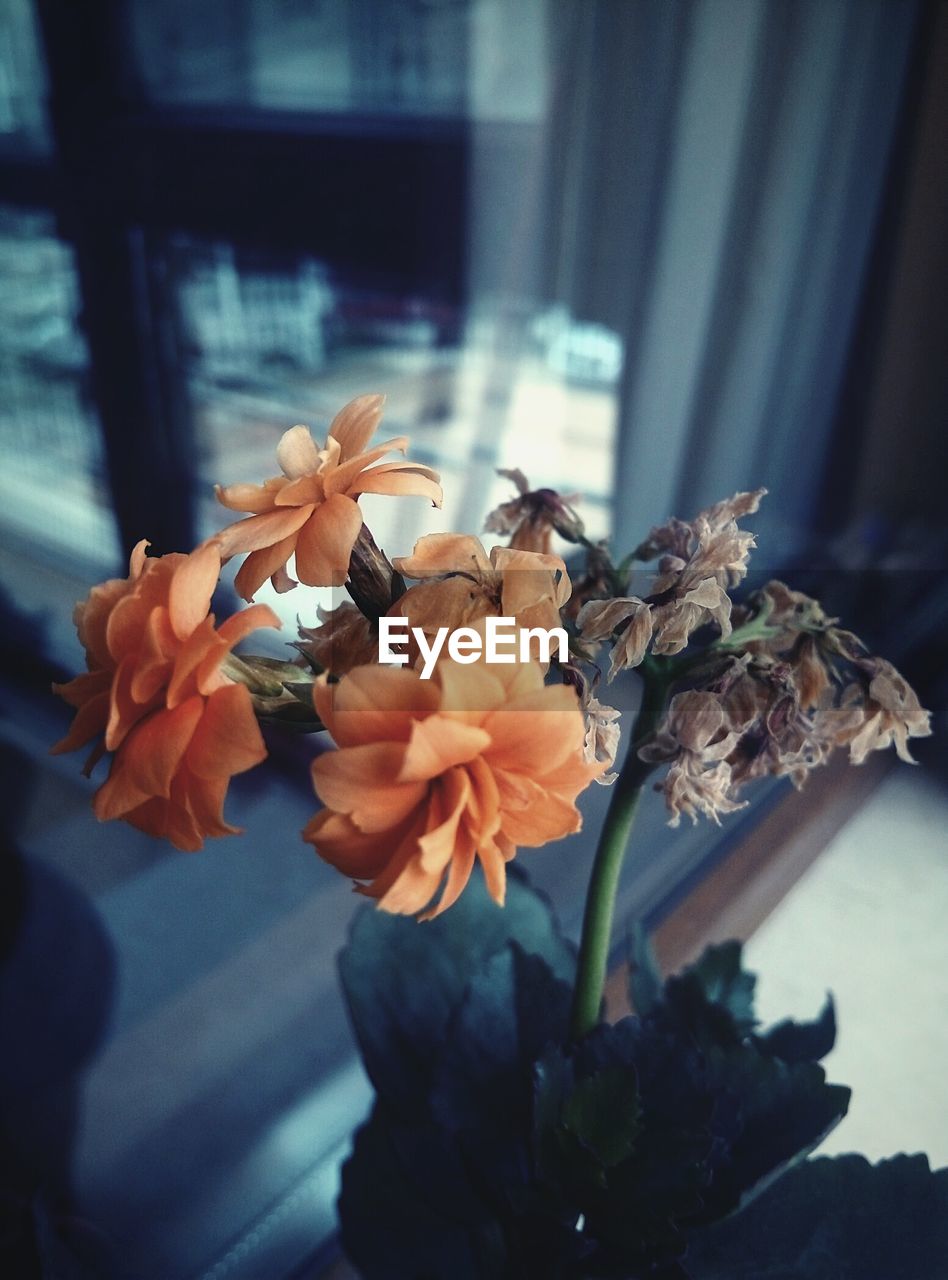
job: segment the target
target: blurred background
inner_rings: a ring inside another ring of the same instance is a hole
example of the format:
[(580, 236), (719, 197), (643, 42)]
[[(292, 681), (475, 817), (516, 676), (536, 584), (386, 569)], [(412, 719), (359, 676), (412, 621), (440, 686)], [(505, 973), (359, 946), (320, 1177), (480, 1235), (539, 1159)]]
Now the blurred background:
[[(445, 509), (367, 497), (367, 522), (390, 553), (406, 554), (422, 532), (476, 529), (509, 488), (494, 469), (521, 466), (532, 482), (579, 494), (588, 532), (630, 550), (654, 523), (761, 484), (771, 491), (758, 518), (755, 569), (812, 590), (911, 676), (939, 722), (946, 699), (948, 505), (945, 501), (948, 6), (929, 0), (206, 0), (0, 0), (0, 635), (5, 816), (3, 926), (3, 1202), (25, 1276), (41, 1252), (56, 1274), (214, 1280), (312, 1275), (331, 1253), (337, 1166), (369, 1097), (336, 990), (333, 960), (354, 907), (349, 888), (296, 838), (312, 809), (307, 744), (275, 744), (270, 762), (233, 788), (229, 813), (248, 833), (187, 858), (128, 828), (96, 826), (77, 759), (46, 756), (68, 719), (47, 688), (82, 662), (70, 612), (92, 583), (119, 572), (141, 536), (158, 552), (187, 549), (224, 522), (211, 486), (270, 476), (280, 433), (300, 421), (320, 431), (352, 395), (385, 391), (387, 435), (409, 434), (412, 458), (442, 471)], [(657, 798), (643, 820), (649, 857), (628, 868), (619, 910), (659, 924), (773, 809), (783, 788), (761, 787), (753, 805), (724, 829), (667, 830)], [(576, 841), (528, 863), (575, 934), (587, 860)], [(912, 883), (946, 885), (945, 800), (927, 777), (924, 802), (904, 787), (891, 797), (936, 836)], [(901, 912), (945, 972), (942, 914), (912, 918), (913, 900)], [(289, 628), (314, 620), (314, 598), (265, 594)], [(922, 757), (935, 780), (945, 757), (937, 737)], [(586, 822), (594, 836), (606, 796), (593, 790)]]

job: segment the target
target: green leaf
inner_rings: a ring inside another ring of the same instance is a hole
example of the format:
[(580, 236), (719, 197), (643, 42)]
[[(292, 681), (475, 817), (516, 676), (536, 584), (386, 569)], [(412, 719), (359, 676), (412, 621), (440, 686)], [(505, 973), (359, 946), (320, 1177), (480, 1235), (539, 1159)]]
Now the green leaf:
[(846, 1115), (852, 1091), (843, 1086), (827, 1084), (824, 1069), (813, 1063), (789, 1063), (759, 1053), (752, 1044), (729, 1049), (715, 1047), (706, 1052), (709, 1087), (736, 1110), (727, 1159), (715, 1172), (712, 1185), (706, 1195), (705, 1221), (724, 1215), (753, 1198), (785, 1171), (805, 1158)]
[(743, 1211), (692, 1237), (684, 1266), (691, 1280), (939, 1280), (948, 1275), (948, 1170), (931, 1173), (926, 1156), (898, 1156), (874, 1166), (858, 1155), (808, 1161), (790, 1172)]
[(558, 930), (548, 904), (511, 868), (508, 873), (506, 906), (498, 907), (489, 897), (478, 870), (458, 902), (446, 913), (425, 924), (367, 907), (357, 913), (348, 942), (339, 959), (340, 978), (367, 1072), (380, 1096), (387, 1101), (408, 1108), (425, 1108), (434, 1072), (450, 1022), (473, 978), (514, 938), (525, 953), (541, 957), (556, 978), (571, 985), (575, 970), (575, 952)]
[(467, 1158), (478, 1165), (495, 1185), (500, 1185), (518, 1202), (528, 1178), (527, 1154), (530, 1138), (534, 1063), (548, 1045), (566, 1036), (571, 992), (569, 986), (555, 978), (543, 958), (525, 954), (516, 943), (510, 943), (473, 977), (449, 1028), (431, 1087), (431, 1111), (446, 1133), (460, 1134)]
[[(632, 1017), (611, 1026), (601, 1025), (575, 1046), (550, 1049), (536, 1065), (534, 1153), (538, 1177), (550, 1190), (552, 1201), (584, 1219), (583, 1233), (594, 1251), (584, 1274), (627, 1277), (660, 1261), (668, 1266), (684, 1248), (683, 1225), (701, 1210), (703, 1192), (711, 1177), (711, 1158), (716, 1145), (711, 1129), (715, 1100), (704, 1084), (701, 1058), (693, 1044)], [(610, 1122), (620, 1131), (614, 1143), (606, 1136)]]
[(836, 1038), (835, 1008), (832, 996), (828, 995), (820, 1015), (814, 1022), (798, 1023), (789, 1019), (782, 1021), (762, 1035), (755, 1038), (756, 1046), (764, 1053), (781, 1059), (786, 1062), (816, 1062), (825, 1057), (833, 1048)]
[(356, 1132), (352, 1154), (343, 1167), (339, 1210), (343, 1248), (365, 1280), (392, 1280), (392, 1276), (447, 1277), (458, 1280), (490, 1280), (502, 1272), (504, 1251), (495, 1223), (485, 1216), (457, 1161), (432, 1125), (398, 1126), (379, 1103), (368, 1121)]
[(633, 1068), (616, 1064), (607, 1066), (583, 1080), (579, 1081), (563, 1107), (562, 1126), (608, 1170), (631, 1155), (641, 1119), (641, 1109), (638, 1101), (636, 1075)]
[(730, 1013), (739, 1032), (747, 1034), (757, 1025), (754, 1013), (754, 995), (756, 976), (742, 968), (742, 943), (732, 940), (722, 944), (709, 946), (695, 963), (684, 970), (683, 975), (691, 975), (698, 980), (707, 999)]

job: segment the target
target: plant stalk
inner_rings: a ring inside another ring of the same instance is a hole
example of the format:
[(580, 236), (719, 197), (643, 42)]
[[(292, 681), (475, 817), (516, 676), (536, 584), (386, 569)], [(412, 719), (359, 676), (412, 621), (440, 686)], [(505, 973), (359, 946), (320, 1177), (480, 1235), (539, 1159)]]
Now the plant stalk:
[(587, 893), (571, 1013), (570, 1033), (573, 1040), (579, 1040), (595, 1027), (599, 1020), (608, 961), (617, 890), (626, 851), (645, 781), (653, 766), (639, 759), (638, 748), (652, 735), (664, 712), (669, 684), (667, 677), (643, 665), (644, 688), (643, 697), (624, 764), (613, 786), (611, 799), (600, 837)]

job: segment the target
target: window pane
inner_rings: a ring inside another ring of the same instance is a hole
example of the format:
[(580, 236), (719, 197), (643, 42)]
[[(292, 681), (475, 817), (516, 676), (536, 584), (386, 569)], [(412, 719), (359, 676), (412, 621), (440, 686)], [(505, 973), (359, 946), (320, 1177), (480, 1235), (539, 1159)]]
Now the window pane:
[(40, 49), (31, 0), (5, 0), (0, 9), (0, 143), (10, 143), (18, 150), (46, 152), (51, 147), (45, 104), (47, 90), (45, 70)]
[[(518, 312), (485, 301), (461, 313), (432, 301), (354, 287), (311, 258), (289, 266), (243, 259), (230, 246), (178, 239), (169, 248), (186, 357), (183, 371), (198, 433), (198, 498), (202, 533), (210, 534), (232, 518), (213, 498), (213, 484), (262, 480), (276, 471), (275, 448), (282, 431), (302, 421), (321, 439), (333, 414), (356, 394), (379, 391), (388, 396), (380, 439), (405, 434), (411, 439), (409, 457), (440, 471), (446, 498), (441, 512), (421, 500), (399, 501), (368, 495), (361, 500), (376, 540), (391, 554), (408, 554), (418, 536), (449, 529), (479, 530), (491, 508), (511, 495), (511, 482), (496, 475), (497, 468), (523, 467), (532, 483), (571, 492), (582, 474), (581, 512), (591, 537), (605, 536), (612, 480), (616, 382), (623, 352), (618, 337), (604, 326), (575, 323), (564, 308), (520, 307)], [(280, 596), (266, 588), (261, 594), (293, 627), (301, 604), (293, 594)]]
[(118, 547), (105, 480), (101, 437), (88, 394), (86, 347), (78, 326), (77, 278), (70, 248), (56, 236), (51, 215), (16, 211), (0, 207), (0, 400), (0, 446), (4, 459), (1, 487), (0, 522), (6, 544), (17, 537), (28, 538), (32, 557), (113, 567)]
[(140, 77), (150, 98), (161, 103), (234, 105), (284, 109), (519, 120), (538, 118), (545, 98), (545, 0), (522, 0), (515, 6), (500, 0), (434, 0), (422, 6), (409, 0), (324, 0), (316, 4), (293, 0), (233, 0), (212, 6), (191, 4), (189, 0), (136, 0), (131, 12), (131, 31)]

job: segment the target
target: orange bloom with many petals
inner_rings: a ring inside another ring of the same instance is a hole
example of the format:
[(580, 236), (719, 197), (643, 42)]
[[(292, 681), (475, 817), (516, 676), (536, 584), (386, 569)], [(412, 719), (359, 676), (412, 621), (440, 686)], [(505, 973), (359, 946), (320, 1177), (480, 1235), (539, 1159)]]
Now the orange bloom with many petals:
[(288, 591), (298, 584), (287, 574), (287, 562), (295, 553), (298, 581), (311, 586), (341, 586), (345, 582), (352, 551), (364, 521), (357, 499), (363, 493), (424, 496), (440, 507), (443, 497), (437, 473), (425, 466), (399, 462), (375, 464), (391, 450), (406, 451), (407, 437), (397, 437), (366, 450), (381, 417), (384, 396), (367, 394), (350, 402), (332, 421), (324, 448), (317, 447), (307, 426), (296, 426), (283, 434), (276, 452), (283, 474), (259, 485), (241, 484), (216, 488), (218, 499), (227, 508), (253, 514), (224, 530), (220, 536), (224, 559), (240, 553), (249, 553), (234, 582), (238, 593), (249, 601), (269, 577), (277, 592)]
[(489, 557), (478, 537), (450, 533), (426, 535), (417, 541), (411, 556), (393, 559), (394, 566), (403, 576), (421, 580), (400, 598), (390, 612), (407, 619), (411, 627), (417, 627), (431, 636), (443, 625), (453, 630), (462, 626), (475, 627), (490, 615), (513, 618), (520, 627), (548, 630), (562, 625), (560, 610), (571, 594), (571, 585), (564, 561), (555, 555), (494, 546)]
[(455, 903), (479, 858), (491, 896), (502, 905), (505, 893), (505, 867), (520, 846), (536, 847), (579, 830), (582, 822), (574, 800), (605, 766), (583, 760), (584, 724), (575, 692), (567, 686), (545, 686), (539, 664), (463, 666), (444, 660), (428, 682), (411, 669), (361, 666), (332, 686), (323, 676), (314, 687), (315, 707), (339, 748), (318, 758), (312, 767), (315, 790), (325, 806), (303, 833), (325, 860), (360, 883), (357, 887), (388, 911), (431, 918)]
[(201, 849), (204, 836), (231, 834), (238, 830), (224, 821), (222, 807), (230, 777), (259, 763), (266, 754), (248, 690), (225, 676), (221, 665), (235, 643), (260, 626), (281, 625), (268, 606), (258, 605), (232, 617), (217, 627), (208, 607), (222, 567), (219, 548), (213, 540), (191, 554), (146, 558), (144, 541), (132, 553), (129, 576), (97, 586), (74, 613), (78, 632), (86, 652), (88, 672), (55, 689), (77, 712), (69, 734), (52, 749), (56, 753), (73, 750), (101, 737), (87, 765), (87, 773), (106, 750), (114, 753), (108, 778), (96, 794), (93, 808), (100, 821), (120, 817), (144, 831), (170, 840), (179, 850)]

